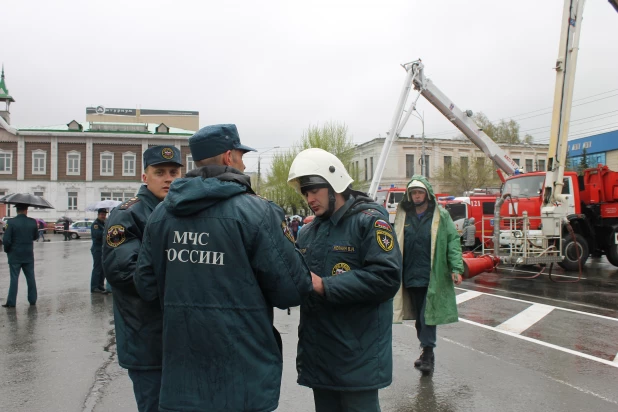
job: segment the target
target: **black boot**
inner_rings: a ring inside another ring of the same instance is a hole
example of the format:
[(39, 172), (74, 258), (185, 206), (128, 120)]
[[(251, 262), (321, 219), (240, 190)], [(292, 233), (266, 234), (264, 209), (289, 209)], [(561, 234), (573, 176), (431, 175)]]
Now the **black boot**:
[(425, 373), (433, 372), (434, 368), (435, 360), (433, 349), (432, 347), (424, 347), (420, 359), (421, 363), (419, 367), (419, 370)]

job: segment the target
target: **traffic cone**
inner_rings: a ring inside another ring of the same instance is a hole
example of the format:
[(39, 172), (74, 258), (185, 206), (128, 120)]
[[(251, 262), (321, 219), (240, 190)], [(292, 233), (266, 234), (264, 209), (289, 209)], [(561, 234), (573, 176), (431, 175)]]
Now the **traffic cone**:
[(468, 279), (477, 275), (484, 272), (489, 272), (493, 271), (496, 265), (500, 262), (499, 258), (488, 255), (484, 255), (479, 257), (473, 258), (464, 258), (464, 278)]

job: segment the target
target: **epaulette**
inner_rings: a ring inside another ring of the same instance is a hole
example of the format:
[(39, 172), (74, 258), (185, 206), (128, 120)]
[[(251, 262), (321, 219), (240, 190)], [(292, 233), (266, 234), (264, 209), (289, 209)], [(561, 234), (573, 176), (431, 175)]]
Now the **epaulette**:
[(246, 193), (250, 195), (258, 198), (265, 201), (270, 202), (270, 200), (260, 195), (253, 193)]
[(138, 197), (133, 197), (122, 204), (118, 207), (119, 209), (124, 210), (128, 209), (135, 204), (141, 201), (140, 200)]
[(382, 217), (382, 215), (378, 210), (374, 209), (367, 209), (362, 211), (362, 213), (372, 217)]

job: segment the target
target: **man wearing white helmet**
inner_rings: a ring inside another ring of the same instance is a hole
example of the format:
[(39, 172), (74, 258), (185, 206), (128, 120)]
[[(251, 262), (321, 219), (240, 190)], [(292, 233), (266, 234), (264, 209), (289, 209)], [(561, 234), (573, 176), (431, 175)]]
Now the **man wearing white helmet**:
[(463, 265), (459, 234), (448, 212), (438, 205), (431, 186), (424, 176), (414, 175), (408, 184), (406, 194), (398, 206), (395, 221), (395, 227), (397, 238), (403, 257), (402, 286), (394, 300), (394, 321), (399, 324), (403, 320), (415, 319), (415, 325), (422, 350), (421, 356), (413, 364), (424, 373), (433, 372), (435, 360), (433, 350), (436, 346), (437, 329), (436, 325), (458, 322), (458, 314), (453, 283), (458, 285), (462, 282)]
[(388, 220), (388, 213), (365, 194), (351, 188), (352, 180), (339, 158), (321, 149), (307, 149), (298, 154), (290, 169), (288, 183), (304, 197), (316, 216), (314, 220), (303, 227), (298, 240), (298, 247), (304, 255), (311, 272), (314, 290), (301, 305), (297, 362), (298, 383), (313, 389), (316, 412), (369, 412), (380, 411), (378, 390), (391, 384), (392, 376), (392, 298), (399, 288), (401, 280), (401, 255)]

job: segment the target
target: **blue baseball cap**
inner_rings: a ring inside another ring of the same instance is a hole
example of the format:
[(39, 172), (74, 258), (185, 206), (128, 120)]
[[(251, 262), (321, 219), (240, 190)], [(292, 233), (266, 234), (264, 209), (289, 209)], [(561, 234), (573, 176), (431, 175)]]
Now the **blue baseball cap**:
[(257, 150), (241, 144), (237, 128), (235, 124), (218, 124), (204, 127), (194, 134), (189, 140), (189, 144), (192, 156), (194, 161), (198, 161), (204, 159), (211, 158), (230, 150), (238, 150), (246, 152)]
[(181, 167), (183, 166), (181, 159), (181, 153), (179, 149), (174, 146), (170, 145), (164, 145), (160, 146), (154, 146), (147, 149), (143, 154), (143, 159), (144, 169), (149, 166), (154, 165), (165, 163), (171, 163), (176, 164)]

